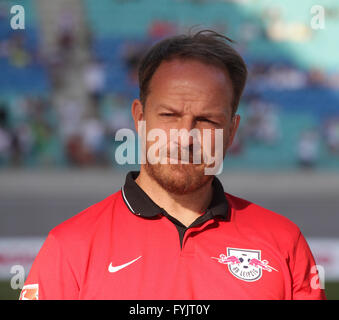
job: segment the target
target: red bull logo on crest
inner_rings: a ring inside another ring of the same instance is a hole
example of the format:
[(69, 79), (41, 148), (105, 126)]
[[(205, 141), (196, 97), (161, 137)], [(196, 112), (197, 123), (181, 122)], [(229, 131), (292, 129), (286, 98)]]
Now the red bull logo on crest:
[(212, 259), (216, 259), (220, 263), (229, 265), (227, 266), (231, 274), (237, 278), (246, 281), (255, 281), (259, 280), (262, 276), (263, 270), (270, 272), (274, 271), (278, 272), (278, 270), (269, 265), (267, 260), (261, 260), (261, 251), (259, 250), (244, 249), (232, 248), (227, 248), (227, 256), (224, 254), (220, 254), (218, 258), (213, 256)]

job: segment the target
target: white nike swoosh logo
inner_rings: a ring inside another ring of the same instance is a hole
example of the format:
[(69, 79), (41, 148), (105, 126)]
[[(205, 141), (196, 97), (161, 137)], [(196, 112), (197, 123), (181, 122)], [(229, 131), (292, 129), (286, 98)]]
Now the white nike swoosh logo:
[(136, 261), (143, 256), (139, 256), (139, 257), (131, 261), (119, 266), (112, 266), (112, 264), (111, 262), (108, 268), (108, 270), (111, 274), (112, 273), (116, 272), (128, 266)]

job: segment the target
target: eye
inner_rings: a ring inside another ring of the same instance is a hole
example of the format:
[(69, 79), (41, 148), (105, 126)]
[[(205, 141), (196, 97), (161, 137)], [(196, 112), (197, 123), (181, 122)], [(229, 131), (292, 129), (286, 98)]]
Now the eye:
[(175, 114), (173, 113), (160, 113), (160, 116), (168, 117), (175, 116)]
[(217, 124), (217, 123), (207, 118), (201, 117), (200, 117), (196, 119), (198, 121), (205, 122), (213, 124)]

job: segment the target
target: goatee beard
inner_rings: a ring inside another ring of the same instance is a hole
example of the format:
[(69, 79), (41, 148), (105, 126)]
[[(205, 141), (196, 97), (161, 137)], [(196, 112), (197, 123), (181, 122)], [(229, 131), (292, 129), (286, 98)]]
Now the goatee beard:
[(170, 193), (178, 195), (182, 195), (191, 193), (196, 191), (200, 189), (204, 186), (211, 180), (215, 177), (212, 175), (204, 175), (204, 166), (199, 167), (193, 164), (151, 164), (147, 162), (144, 166), (146, 171), (150, 177), (154, 179), (161, 187)]

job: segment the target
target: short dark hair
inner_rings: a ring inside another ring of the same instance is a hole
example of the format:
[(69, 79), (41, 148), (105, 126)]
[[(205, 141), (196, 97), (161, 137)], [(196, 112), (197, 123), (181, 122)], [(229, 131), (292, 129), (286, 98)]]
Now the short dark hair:
[(247, 68), (245, 62), (239, 54), (229, 43), (235, 43), (231, 39), (212, 30), (202, 30), (194, 34), (177, 35), (164, 39), (152, 46), (140, 61), (138, 73), (139, 80), (140, 98), (141, 104), (145, 107), (147, 97), (149, 93), (149, 87), (152, 77), (157, 69), (163, 61), (169, 61), (173, 59), (196, 59), (207, 64), (211, 64), (227, 71), (233, 85), (232, 116), (236, 113), (242, 93), (246, 84), (247, 74)]

